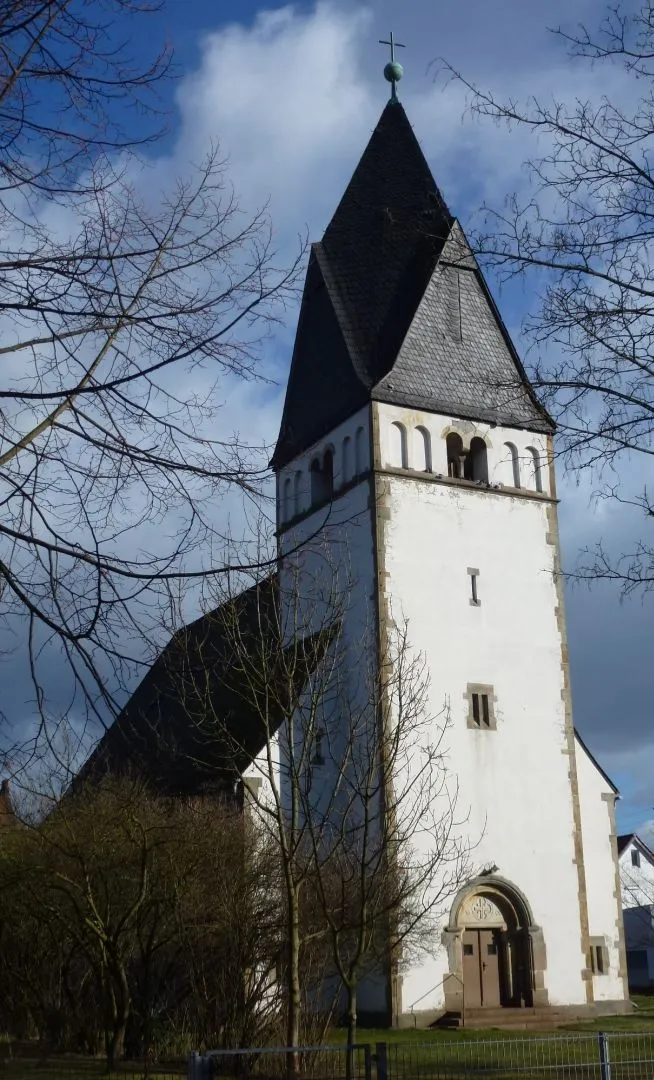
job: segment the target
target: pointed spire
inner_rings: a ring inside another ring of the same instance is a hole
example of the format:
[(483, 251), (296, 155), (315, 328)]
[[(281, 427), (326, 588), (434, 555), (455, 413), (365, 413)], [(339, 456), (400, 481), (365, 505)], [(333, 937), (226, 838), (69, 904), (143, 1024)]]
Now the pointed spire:
[(277, 470), (320, 439), (373, 398), (430, 411), (549, 431), (553, 423), (535, 399), (521, 364), (461, 230), (446, 205), (403, 108), (395, 97), (387, 104), (321, 241), (312, 247), (278, 442), (271, 464)]
[[(400, 102), (388, 102), (323, 237), (322, 246), (346, 316), (348, 347), (371, 382), (376, 381), (395, 357), (388, 356), (389, 338), (380, 338), (396, 301), (401, 301), (400, 288), (409, 274), (412, 284), (423, 289), (454, 221), (438, 188), (404, 109)], [(394, 320), (393, 342), (399, 333), (398, 347), (407, 328), (406, 319)]]

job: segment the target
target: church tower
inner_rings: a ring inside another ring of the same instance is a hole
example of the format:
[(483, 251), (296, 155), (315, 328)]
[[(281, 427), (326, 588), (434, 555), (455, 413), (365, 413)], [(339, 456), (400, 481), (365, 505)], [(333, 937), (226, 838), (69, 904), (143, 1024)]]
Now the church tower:
[(430, 673), (430, 712), (438, 716), (446, 702), (451, 719), (447, 743), (478, 871), (455, 896), (429, 959), (393, 973), (359, 1008), (398, 1023), (429, 1023), (446, 1011), (496, 1023), (555, 1009), (567, 1016), (624, 1010), (627, 994), (614, 823), (615, 789), (574, 734), (560, 565), (551, 419), (539, 403), (469, 245), (438, 188), (402, 106), (393, 92), (321, 241), (311, 249), (279, 438), (272, 462), (276, 475), (281, 574), (298, 547), (322, 537), (349, 583), (345, 635), (353, 669), (367, 649), (382, 652), (393, 620), (406, 619), (412, 644), (424, 656)]

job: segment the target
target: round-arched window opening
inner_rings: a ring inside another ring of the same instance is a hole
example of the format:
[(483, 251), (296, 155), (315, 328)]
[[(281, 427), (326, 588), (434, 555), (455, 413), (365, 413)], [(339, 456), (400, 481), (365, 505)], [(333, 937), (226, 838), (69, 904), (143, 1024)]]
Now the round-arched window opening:
[(334, 489), (334, 478), (333, 455), (331, 449), (327, 449), (323, 456), (322, 465), (318, 458), (314, 458), (310, 466), (311, 484), (311, 499), (312, 505), (324, 502), (332, 497)]
[(446, 447), (448, 467), (448, 476), (455, 478), (463, 478), (464, 474), (464, 465), (465, 457), (462, 439), (458, 433), (454, 432), (450, 432), (446, 438)]
[(487, 448), (484, 440), (478, 437), (474, 437), (471, 441), (469, 451), (466, 462), (465, 478), (478, 482), (488, 483), (488, 471)]

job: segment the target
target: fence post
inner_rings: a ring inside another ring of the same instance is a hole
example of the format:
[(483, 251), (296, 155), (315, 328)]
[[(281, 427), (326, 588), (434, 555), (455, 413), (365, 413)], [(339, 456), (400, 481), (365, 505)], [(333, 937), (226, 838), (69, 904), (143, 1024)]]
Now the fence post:
[(611, 1070), (609, 1050), (609, 1041), (606, 1033), (600, 1032), (598, 1035), (600, 1062), (600, 1070), (601, 1080), (611, 1080)]
[(388, 1080), (388, 1065), (387, 1044), (383, 1042), (377, 1042), (376, 1047), (377, 1080)]
[(364, 1052), (364, 1072), (365, 1080), (372, 1080), (372, 1056), (370, 1044), (364, 1044), (363, 1048)]

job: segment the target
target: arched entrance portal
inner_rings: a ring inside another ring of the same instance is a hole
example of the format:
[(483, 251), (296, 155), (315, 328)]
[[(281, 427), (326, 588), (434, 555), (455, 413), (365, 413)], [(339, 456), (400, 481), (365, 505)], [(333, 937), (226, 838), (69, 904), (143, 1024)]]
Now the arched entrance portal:
[(446, 996), (453, 1006), (456, 997), (460, 1009), (528, 1007), (547, 1003), (544, 985), (545, 958), (541, 930), (533, 925), (527, 903), (519, 892), (506, 882), (483, 876), (458, 896), (452, 909), (450, 923), (444, 936), (450, 957), (450, 973)]

